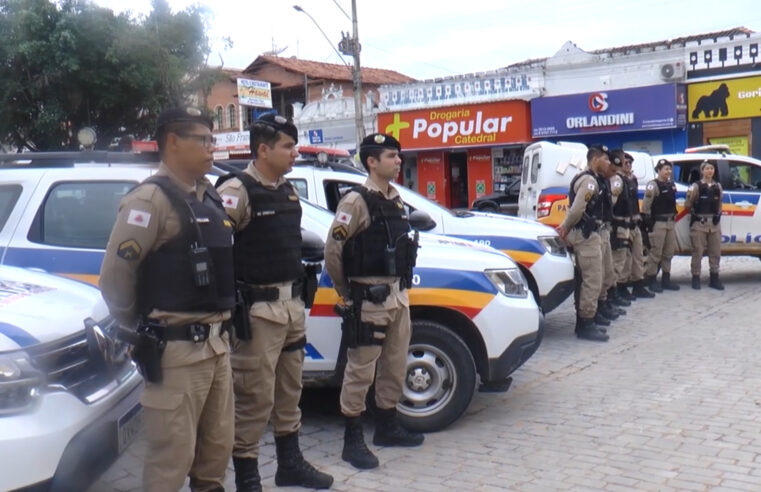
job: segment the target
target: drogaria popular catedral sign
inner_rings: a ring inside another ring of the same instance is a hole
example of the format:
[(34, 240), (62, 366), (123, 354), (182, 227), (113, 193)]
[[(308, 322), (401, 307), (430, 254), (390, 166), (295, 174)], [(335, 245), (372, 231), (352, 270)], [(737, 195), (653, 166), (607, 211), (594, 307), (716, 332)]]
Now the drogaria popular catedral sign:
[(503, 101), (501, 102), (388, 113), (378, 114), (378, 127), (380, 132), (392, 135), (399, 140), (404, 150), (438, 149), (443, 148), (489, 146), (530, 141), (529, 106), (526, 101)]

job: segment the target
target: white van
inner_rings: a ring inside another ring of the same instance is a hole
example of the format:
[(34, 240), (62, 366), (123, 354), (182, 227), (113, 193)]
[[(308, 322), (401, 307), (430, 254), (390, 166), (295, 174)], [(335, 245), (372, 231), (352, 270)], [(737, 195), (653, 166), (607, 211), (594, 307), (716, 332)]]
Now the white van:
[[(700, 179), (699, 165), (706, 160), (714, 163), (717, 171), (717, 178), (724, 188), (722, 227), (722, 255), (751, 255), (761, 258), (761, 209), (758, 205), (761, 194), (761, 160), (749, 157), (729, 154), (726, 148), (713, 146), (686, 150), (686, 153), (653, 155), (641, 152), (628, 152), (634, 157), (633, 170), (638, 180), (640, 200), (644, 195), (644, 186), (655, 177), (654, 165), (661, 159), (668, 159), (674, 166), (673, 178), (677, 189), (677, 254), (687, 254), (691, 252), (688, 211), (684, 207), (685, 196), (690, 185)], [(586, 146), (578, 143), (562, 142), (538, 142), (528, 146), (524, 152), (521, 189), (519, 201), (519, 217), (537, 220), (551, 226), (558, 226), (565, 216), (568, 204), (568, 188), (575, 174), (586, 168)]]

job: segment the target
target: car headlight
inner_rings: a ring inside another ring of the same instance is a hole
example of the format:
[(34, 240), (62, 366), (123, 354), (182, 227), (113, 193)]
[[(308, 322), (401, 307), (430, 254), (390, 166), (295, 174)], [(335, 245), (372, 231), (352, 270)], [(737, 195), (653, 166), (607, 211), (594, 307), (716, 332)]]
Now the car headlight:
[(526, 280), (518, 268), (509, 268), (507, 269), (485, 270), (484, 273), (503, 295), (510, 297), (523, 298), (527, 297), (528, 291)]
[(566, 256), (567, 252), (565, 244), (559, 236), (555, 235), (556, 236), (542, 236), (538, 237), (539, 242), (543, 245), (547, 252), (553, 255), (558, 256)]
[(42, 374), (33, 368), (26, 355), (22, 351), (10, 354), (0, 355), (0, 416), (23, 411), (31, 407), (39, 396), (42, 383)]

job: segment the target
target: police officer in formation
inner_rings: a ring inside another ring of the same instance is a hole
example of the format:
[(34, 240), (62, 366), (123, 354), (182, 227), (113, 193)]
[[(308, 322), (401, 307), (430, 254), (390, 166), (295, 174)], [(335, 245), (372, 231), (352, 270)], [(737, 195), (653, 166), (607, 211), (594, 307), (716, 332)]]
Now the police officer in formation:
[(604, 199), (606, 174), (610, 163), (607, 151), (600, 147), (591, 146), (587, 153), (587, 169), (574, 176), (569, 188), (569, 209), (564, 220), (556, 229), (561, 238), (565, 240), (575, 254), (578, 273), (577, 277), (576, 302), (577, 317), (575, 331), (577, 336), (582, 339), (606, 342), (609, 338), (604, 327), (598, 328), (595, 323), (599, 298), (603, 283), (603, 252), (599, 230), (604, 218), (605, 208)]
[[(233, 453), (236, 487), (239, 492), (261, 491), (261, 482), (258, 468), (259, 444), (268, 422), (272, 421), (278, 464), (274, 482), (279, 486), (300, 486), (319, 489), (330, 488), (334, 477), (317, 470), (305, 460), (300, 450), (298, 434), (301, 424), (301, 412), (298, 406), (302, 390), (302, 369), (306, 345), (305, 322), (305, 308), (302, 296), (304, 285), (304, 271), (301, 261), (301, 206), (297, 192), (283, 176), (291, 170), (297, 156), (296, 145), (298, 137), (296, 126), (281, 116), (267, 113), (255, 121), (250, 128), (250, 147), (255, 158), (245, 170), (223, 178), (217, 187), (235, 232), (234, 261), (238, 291), (243, 301), (242, 309), (249, 315), (250, 333), (241, 332), (233, 347), (232, 360), (235, 396), (235, 442)], [(241, 322), (236, 316), (236, 324), (245, 324), (245, 318)]]
[[(628, 203), (621, 204), (624, 209), (629, 208), (631, 212), (629, 224), (630, 234), (630, 248), (624, 251), (625, 258), (621, 278), (623, 285), (619, 284), (622, 295), (632, 300), (632, 298), (652, 298), (656, 295), (647, 288), (647, 283), (644, 278), (645, 266), (645, 258), (643, 240), (643, 226), (638, 195), (638, 180), (633, 171), (633, 164), (634, 160), (631, 154), (620, 151), (619, 156), (623, 152), (623, 171)], [(627, 296), (629, 287), (632, 288), (631, 295)]]
[[(645, 196), (643, 201), (642, 210), (643, 221), (648, 224), (650, 248), (646, 266), (647, 283), (650, 290), (657, 293), (665, 290), (679, 290), (680, 286), (670, 281), (671, 262), (676, 248), (675, 219), (676, 215), (676, 187), (672, 178), (673, 166), (668, 160), (660, 159), (654, 168), (658, 176), (646, 185)], [(660, 288), (657, 283), (656, 277), (659, 269), (663, 271)]]
[(612, 168), (621, 184), (621, 191), (614, 199), (612, 214), (611, 246), (616, 280), (616, 288), (618, 296), (629, 301), (636, 299), (628, 291), (626, 287), (628, 280), (631, 263), (632, 206), (628, 180), (623, 168), (624, 164), (624, 156), (623, 151), (619, 149), (611, 152), (609, 156)]
[(396, 407), (402, 395), (411, 330), (408, 290), (411, 286), (411, 276), (416, 257), (417, 239), (412, 233), (404, 205), (392, 182), (399, 174), (401, 163), (401, 146), (393, 136), (378, 133), (367, 136), (360, 144), (359, 155), (370, 176), (363, 185), (355, 188), (344, 196), (338, 206), (325, 246), (325, 265), (337, 291), (351, 315), (344, 315), (344, 342), (349, 347), (340, 398), (341, 410), (346, 419), (342, 458), (360, 470), (378, 467), (378, 459), (365, 445), (361, 419), (368, 390), (375, 380), (376, 424), (373, 443), (378, 446), (417, 446), (422, 444), (424, 435), (406, 430), (399, 422)]
[(156, 137), (162, 162), (155, 175), (145, 180), (123, 198), (106, 250), (100, 274), (100, 287), (111, 313), (122, 327), (121, 337), (132, 345), (132, 355), (146, 382), (141, 402), (144, 409), (146, 448), (142, 490), (161, 492), (180, 490), (187, 475), (193, 491), (221, 491), (233, 443), (233, 392), (229, 353), (229, 337), (222, 324), (230, 318), (235, 299), (234, 289), (232, 229), (216, 190), (204, 176), (212, 165), (214, 144), (212, 121), (195, 108), (177, 108), (164, 111), (157, 120)]
[(709, 259), (709, 270), (710, 276), (709, 287), (720, 290), (725, 289), (719, 278), (719, 268), (721, 252), (721, 231), (722, 199), (723, 193), (721, 185), (714, 180), (715, 172), (715, 165), (708, 160), (701, 163), (700, 170), (702, 178), (699, 182), (693, 183), (687, 193), (685, 208), (689, 209), (691, 214), (690, 223), (690, 235), (692, 246), (691, 272), (693, 289), (700, 289), (700, 275), (702, 258), (706, 249)]

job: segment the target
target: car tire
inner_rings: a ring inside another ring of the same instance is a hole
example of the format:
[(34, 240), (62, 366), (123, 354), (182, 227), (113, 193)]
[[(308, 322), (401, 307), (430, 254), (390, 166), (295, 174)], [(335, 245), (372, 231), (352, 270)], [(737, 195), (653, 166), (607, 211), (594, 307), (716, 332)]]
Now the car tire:
[(412, 333), (402, 396), (397, 406), (400, 420), (406, 428), (420, 432), (429, 432), (442, 430), (459, 418), (467, 408), (474, 395), (477, 375), (474, 360), (468, 347), (461, 338), (441, 324), (429, 321), (419, 320), (412, 322)]
[(480, 212), (491, 213), (499, 213), (499, 209), (498, 208), (495, 204), (491, 203), (487, 203), (480, 206), (479, 209)]

